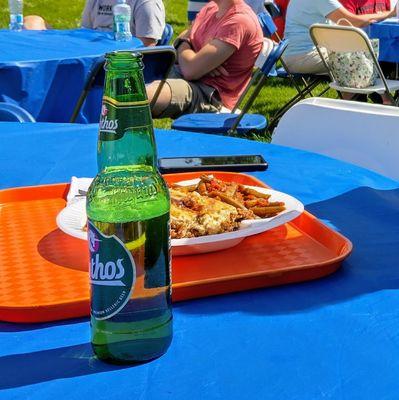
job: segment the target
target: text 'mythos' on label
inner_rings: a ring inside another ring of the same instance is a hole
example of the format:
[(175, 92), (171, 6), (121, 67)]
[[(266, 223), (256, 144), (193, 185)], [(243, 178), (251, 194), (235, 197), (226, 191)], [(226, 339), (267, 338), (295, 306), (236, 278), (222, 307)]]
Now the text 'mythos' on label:
[(124, 307), (131, 297), (135, 283), (136, 277), (136, 269), (133, 257), (120, 239), (113, 235), (107, 236), (103, 234), (89, 220), (88, 225), (88, 238), (90, 254), (90, 265), (89, 265), (91, 289), (91, 313), (93, 317), (99, 320), (104, 320), (110, 318), (116, 314)]

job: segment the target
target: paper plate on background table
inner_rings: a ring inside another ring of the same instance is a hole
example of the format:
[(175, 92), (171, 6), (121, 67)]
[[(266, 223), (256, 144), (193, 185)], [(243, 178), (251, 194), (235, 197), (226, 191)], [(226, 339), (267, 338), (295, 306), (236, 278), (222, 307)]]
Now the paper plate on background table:
[(397, 24), (399, 23), (399, 18), (397, 17), (391, 17), (386, 19), (382, 22), (394, 23)]
[[(219, 234), (203, 236), (193, 238), (171, 239), (172, 251), (174, 256), (205, 253), (227, 249), (232, 247), (238, 244), (247, 237), (261, 233), (284, 224), (298, 217), (304, 210), (304, 206), (300, 201), (289, 195), (281, 192), (266, 188), (255, 186), (246, 186), (262, 193), (271, 194), (270, 201), (277, 201), (285, 203), (286, 210), (273, 217), (254, 220), (243, 220), (240, 225), (240, 228), (236, 231)], [(83, 240), (87, 240), (87, 233), (84, 229), (86, 218), (85, 203), (85, 199), (82, 199), (65, 207), (58, 215), (56, 221), (58, 227), (67, 234)], [(198, 182), (198, 180), (180, 181), (179, 185), (185, 186)]]

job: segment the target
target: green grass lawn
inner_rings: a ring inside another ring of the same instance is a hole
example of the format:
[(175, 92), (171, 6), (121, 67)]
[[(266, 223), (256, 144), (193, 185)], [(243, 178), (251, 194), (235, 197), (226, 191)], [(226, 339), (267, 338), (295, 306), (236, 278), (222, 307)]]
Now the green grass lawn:
[[(55, 29), (62, 29), (75, 28), (79, 26), (81, 14), (84, 6), (85, 0), (24, 0), (24, 15), (31, 15), (33, 14), (40, 15)], [(270, 79), (266, 84), (252, 107), (251, 112), (263, 114), (270, 118), (282, 105), (296, 93), (295, 89), (286, 82), (278, 79)], [(167, 20), (173, 27), (176, 35), (180, 33), (187, 25), (187, 0), (164, 0), (166, 10)], [(7, 0), (0, 0), (0, 27), (4, 28), (8, 26), (8, 4)], [(170, 120), (158, 120), (154, 122), (156, 126), (166, 128), (170, 127)], [(263, 138), (255, 138), (260, 140)]]

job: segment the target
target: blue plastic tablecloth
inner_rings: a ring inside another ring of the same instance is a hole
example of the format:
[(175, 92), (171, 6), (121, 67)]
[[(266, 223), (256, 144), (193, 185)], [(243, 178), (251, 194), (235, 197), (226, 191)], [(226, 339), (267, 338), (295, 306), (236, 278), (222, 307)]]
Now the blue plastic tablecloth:
[(368, 33), (371, 38), (376, 38), (380, 39), (379, 56), (379, 60), (387, 62), (399, 63), (399, 23), (387, 20), (377, 23), (371, 24), (368, 29)]
[[(254, 174), (276, 189), (290, 193), (304, 202), (307, 209), (351, 239), (355, 249), (338, 273), (317, 281), (183, 302), (174, 305), (174, 338), (171, 348), (163, 357), (150, 363), (133, 367), (117, 367), (101, 363), (93, 358), (89, 343), (89, 324), (87, 319), (32, 325), (0, 323), (0, 399), (102, 399), (185, 400), (189, 399), (352, 400), (398, 399), (399, 386), (399, 183), (358, 167), (318, 155), (284, 147), (236, 139), (174, 131), (157, 131), (156, 137), (160, 156), (261, 153), (270, 164), (269, 171)], [(95, 156), (97, 127), (93, 125), (37, 124), (22, 124), (2, 123), (0, 127), (0, 184), (2, 188), (68, 181), (72, 175), (91, 176), (96, 172)]]
[[(70, 30), (27, 31), (17, 32), (0, 29), (0, 102), (11, 102), (24, 108), (32, 114), (38, 121), (55, 122), (69, 122), (72, 112), (82, 90), (88, 71), (97, 59), (105, 53), (110, 51), (136, 48), (142, 45), (141, 41), (135, 38), (130, 42), (117, 42), (113, 40), (112, 33), (101, 32), (85, 29)], [(83, 123), (99, 121), (99, 110), (90, 104), (90, 96), (77, 121)], [(93, 104), (99, 103), (94, 99)]]

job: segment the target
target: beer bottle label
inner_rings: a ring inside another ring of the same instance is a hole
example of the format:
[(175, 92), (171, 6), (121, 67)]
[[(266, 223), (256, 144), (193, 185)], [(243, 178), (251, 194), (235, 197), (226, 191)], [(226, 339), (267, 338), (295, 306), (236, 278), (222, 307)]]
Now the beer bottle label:
[(114, 235), (110, 236), (106, 236), (101, 232), (88, 220), (88, 236), (90, 255), (91, 308), (91, 315), (98, 320), (105, 320), (115, 315), (124, 307), (131, 297), (135, 283), (136, 277), (136, 268), (134, 260), (131, 254), (122, 241)]
[(101, 113), (99, 134), (102, 141), (111, 141), (121, 139), (129, 129), (136, 129), (152, 127), (152, 123), (148, 100), (132, 102), (119, 102), (109, 97), (104, 96)]

